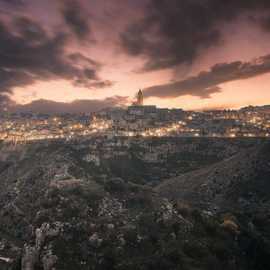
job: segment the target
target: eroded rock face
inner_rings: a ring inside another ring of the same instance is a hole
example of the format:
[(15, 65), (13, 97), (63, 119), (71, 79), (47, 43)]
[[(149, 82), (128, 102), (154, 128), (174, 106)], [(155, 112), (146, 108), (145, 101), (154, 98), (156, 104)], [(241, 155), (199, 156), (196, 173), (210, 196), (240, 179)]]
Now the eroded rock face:
[(52, 250), (50, 249), (48, 250), (46, 250), (42, 256), (42, 259), (41, 259), (43, 267), (44, 270), (52, 270), (56, 269), (54, 267), (56, 263), (58, 258), (56, 258), (58, 257), (52, 254)]
[(57, 256), (53, 255), (52, 248), (51, 246), (44, 246), (47, 237), (54, 237), (58, 235), (62, 226), (59, 222), (52, 225), (47, 223), (43, 223), (40, 228), (37, 228), (35, 232), (35, 245), (33, 246), (29, 245), (25, 245), (24, 248), (22, 258), (22, 262), (21, 264), (22, 270), (35, 270), (35, 265), (42, 264), (44, 270), (53, 270), (54, 265), (57, 261)]
[(37, 249), (36, 251), (36, 247), (28, 246), (30, 245), (25, 245), (24, 248), (22, 258), (22, 262), (21, 266), (22, 270), (34, 270), (35, 268), (36, 263), (37, 265), (39, 255)]
[(46, 224), (42, 224), (41, 228), (37, 228), (36, 231), (36, 237), (35, 246), (37, 251), (40, 252), (41, 249), (46, 237), (47, 231), (49, 230), (50, 226), (49, 224), (45, 223)]

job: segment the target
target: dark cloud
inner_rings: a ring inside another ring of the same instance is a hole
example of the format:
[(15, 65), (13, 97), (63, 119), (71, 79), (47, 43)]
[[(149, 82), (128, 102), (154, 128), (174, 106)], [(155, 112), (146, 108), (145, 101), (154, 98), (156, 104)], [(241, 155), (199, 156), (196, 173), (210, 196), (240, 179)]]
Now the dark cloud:
[(222, 40), (221, 32), (225, 24), (234, 20), (246, 13), (256, 13), (259, 11), (270, 12), (270, 0), (265, 0), (180, 0), (151, 0), (145, 11), (145, 18), (134, 24), (129, 25), (126, 30), (120, 35), (122, 44), (127, 53), (133, 56), (145, 56), (147, 61), (143, 69), (145, 71), (170, 68), (180, 64), (193, 62), (203, 50), (215, 45), (219, 44)]
[(92, 59), (89, 58), (85, 56), (80, 53), (73, 53), (68, 56), (71, 61), (75, 64), (80, 64), (84, 63), (84, 64), (93, 66), (98, 69), (101, 67), (100, 63), (97, 62)]
[(55, 114), (68, 113), (89, 113), (98, 111), (102, 109), (107, 108), (125, 105), (128, 101), (127, 97), (114, 96), (114, 97), (107, 98), (102, 100), (80, 100), (74, 101), (70, 103), (58, 102), (47, 100), (37, 100), (25, 105), (17, 105), (10, 107), (9, 111), (18, 112), (30, 112)]
[(63, 33), (49, 34), (37, 23), (26, 17), (15, 18), (11, 26), (0, 21), (0, 95), (4, 93), (10, 93), (16, 87), (20, 87), (32, 84), (37, 81), (60, 79), (65, 79), (77, 85), (92, 88), (100, 88), (108, 86), (110, 82), (101, 80), (97, 73), (101, 66), (96, 62), (80, 53), (76, 53), (67, 55), (64, 51), (68, 41), (68, 36)]
[(145, 97), (149, 97), (172, 98), (186, 95), (197, 96), (201, 98), (209, 98), (212, 94), (217, 93), (221, 91), (220, 85), (224, 83), (239, 80), (248, 79), (257, 76), (265, 74), (270, 72), (270, 55), (269, 55), (258, 58), (251, 62), (243, 62), (239, 61), (230, 63), (224, 63), (213, 66), (209, 71), (205, 72), (201, 72), (198, 76), (191, 77), (185, 80), (162, 85), (155, 86), (144, 89), (144, 93)]
[(17, 31), (19, 35), (32, 42), (36, 42), (34, 41), (40, 42), (45, 41), (45, 40), (47, 37), (46, 33), (42, 27), (38, 24), (26, 17), (17, 17), (19, 18), (14, 18), (13, 24), (14, 24), (15, 31)]
[(1, 2), (9, 5), (18, 6), (24, 6), (26, 4), (26, 0), (0, 0), (0, 4)]
[(259, 22), (264, 30), (269, 31), (270, 31), (270, 15), (268, 16), (261, 16), (263, 17), (259, 18)]
[(66, 23), (70, 28), (73, 33), (80, 39), (84, 39), (88, 37), (91, 33), (91, 30), (90, 25), (88, 21), (88, 17), (85, 13), (84, 10), (78, 1), (74, 0), (65, 0), (67, 1), (63, 1), (63, 7), (62, 11), (63, 17)]

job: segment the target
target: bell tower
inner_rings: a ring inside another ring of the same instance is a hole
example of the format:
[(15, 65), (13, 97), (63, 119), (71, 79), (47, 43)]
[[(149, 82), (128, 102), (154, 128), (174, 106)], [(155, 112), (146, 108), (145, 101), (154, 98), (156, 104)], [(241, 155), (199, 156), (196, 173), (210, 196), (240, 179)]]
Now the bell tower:
[(138, 94), (137, 95), (137, 105), (139, 106), (143, 106), (144, 102), (143, 94), (142, 90), (139, 90)]

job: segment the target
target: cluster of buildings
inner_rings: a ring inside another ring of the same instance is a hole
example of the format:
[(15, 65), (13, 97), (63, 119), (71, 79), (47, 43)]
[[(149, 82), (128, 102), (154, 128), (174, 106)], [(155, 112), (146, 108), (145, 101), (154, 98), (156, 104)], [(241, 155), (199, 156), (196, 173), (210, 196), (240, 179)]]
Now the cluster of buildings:
[(90, 120), (89, 116), (83, 115), (78, 116), (72, 115), (52, 116), (46, 115), (24, 114), (13, 114), (2, 117), (0, 121), (0, 139), (6, 142), (21, 143), (32, 141), (51, 140), (63, 139), (68, 140), (75, 138), (84, 137), (101, 134), (110, 128), (110, 124), (109, 121), (94, 118)]
[(143, 94), (141, 90), (137, 93), (137, 98), (133, 105), (126, 108), (109, 108), (90, 115), (73, 115), (67, 114), (56, 116), (45, 115), (29, 113), (27, 114), (5, 114), (0, 116), (0, 139), (9, 142), (23, 142), (39, 140), (58, 139), (70, 140), (82, 137), (92, 137), (103, 136), (112, 138), (115, 137), (227, 137), (231, 138), (240, 137), (270, 137), (270, 106), (256, 107), (248, 107), (238, 110), (228, 110), (197, 112), (191, 111), (184, 111), (180, 109), (174, 109), (158, 108), (155, 106), (144, 105), (143, 100)]

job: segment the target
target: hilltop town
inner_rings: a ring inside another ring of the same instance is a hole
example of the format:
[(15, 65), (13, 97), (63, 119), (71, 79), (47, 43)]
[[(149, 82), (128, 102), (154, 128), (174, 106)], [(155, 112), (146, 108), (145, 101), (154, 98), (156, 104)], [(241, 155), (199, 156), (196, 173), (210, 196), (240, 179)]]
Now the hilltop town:
[(199, 112), (193, 111), (185, 111), (181, 109), (174, 109), (158, 108), (153, 105), (144, 105), (143, 100), (143, 94), (140, 90), (137, 96), (137, 100), (130, 106), (126, 108), (117, 107), (104, 109), (95, 113), (74, 115), (70, 114), (54, 115), (26, 112), (22, 113), (2, 113), (0, 116), (0, 139), (6, 142), (21, 143), (44, 140), (71, 140), (75, 139), (97, 137), (97, 136), (110, 138), (121, 137), (216, 137), (225, 138), (248, 137), (270, 137), (270, 106), (254, 107), (246, 107), (239, 110), (224, 110)]

